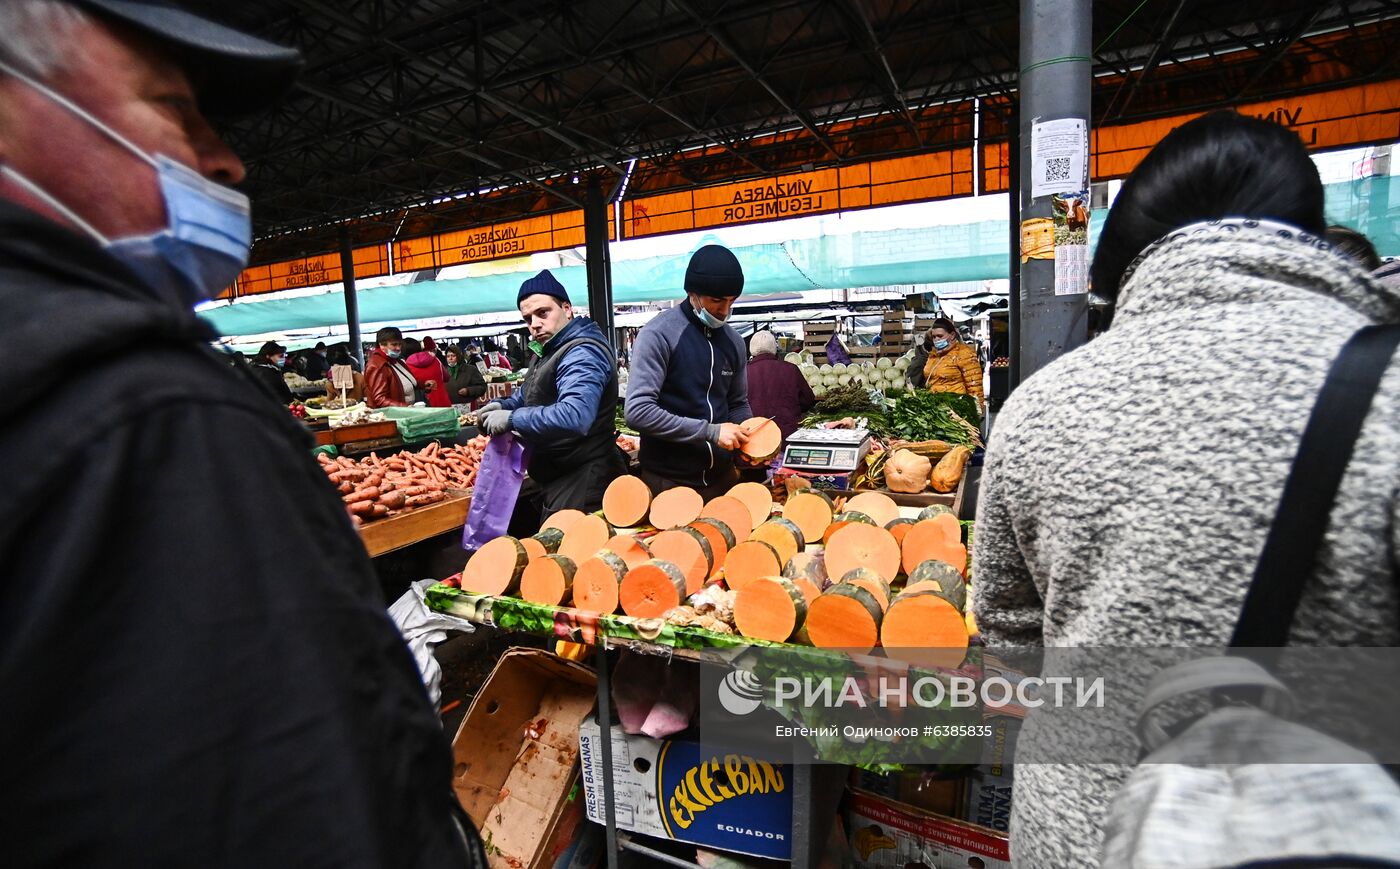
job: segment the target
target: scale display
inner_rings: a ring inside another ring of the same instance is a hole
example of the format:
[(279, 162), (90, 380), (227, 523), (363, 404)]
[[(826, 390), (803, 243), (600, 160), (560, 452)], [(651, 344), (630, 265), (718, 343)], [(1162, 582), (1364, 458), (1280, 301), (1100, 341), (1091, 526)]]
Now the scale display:
[(848, 472), (857, 468), (869, 451), (870, 437), (867, 429), (800, 429), (790, 437), (784, 454), (783, 465), (790, 468), (812, 471)]

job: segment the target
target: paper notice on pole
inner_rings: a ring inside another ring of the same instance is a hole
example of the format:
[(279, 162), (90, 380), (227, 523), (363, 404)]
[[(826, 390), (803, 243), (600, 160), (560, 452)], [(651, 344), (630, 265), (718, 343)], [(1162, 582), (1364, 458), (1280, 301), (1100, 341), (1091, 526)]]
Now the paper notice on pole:
[(1055, 295), (1070, 295), (1087, 293), (1088, 287), (1090, 258), (1089, 253), (1090, 198), (1087, 191), (1081, 190), (1052, 196), (1052, 203), (1055, 255)]
[(1032, 124), (1031, 165), (1032, 172), (1031, 197), (1036, 198), (1047, 195), (1083, 190), (1088, 187), (1087, 163), (1088, 144), (1086, 120), (1071, 118), (1036, 123)]

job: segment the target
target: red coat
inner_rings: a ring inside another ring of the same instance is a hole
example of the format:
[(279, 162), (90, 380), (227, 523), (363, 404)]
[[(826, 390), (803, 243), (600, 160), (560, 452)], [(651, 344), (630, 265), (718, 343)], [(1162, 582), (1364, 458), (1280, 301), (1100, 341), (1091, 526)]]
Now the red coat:
[(403, 385), (394, 369), (396, 364), (401, 364), (400, 360), (390, 360), (382, 349), (376, 348), (367, 360), (364, 374), (366, 403), (371, 409), (392, 406), (405, 406), (412, 403), (412, 396), (405, 400)]
[(433, 353), (426, 351), (421, 351), (406, 359), (407, 366), (420, 386), (424, 386), (429, 381), (435, 382), (435, 388), (427, 395), (427, 404), (432, 407), (450, 407), (452, 402), (446, 387), (448, 377), (445, 368)]

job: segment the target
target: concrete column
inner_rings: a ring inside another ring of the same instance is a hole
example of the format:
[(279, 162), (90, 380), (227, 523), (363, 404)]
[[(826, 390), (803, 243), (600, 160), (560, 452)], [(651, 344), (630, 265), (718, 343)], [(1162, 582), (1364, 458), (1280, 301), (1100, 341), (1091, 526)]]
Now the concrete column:
[[(1020, 187), (1019, 191), (1020, 223), (1035, 218), (1053, 218), (1052, 195), (1034, 196), (1036, 125), (1064, 119), (1079, 119), (1085, 126), (1077, 163), (1083, 177), (1073, 179), (1073, 189), (1087, 192), (1089, 184), (1088, 138), (1092, 76), (1091, 24), (1091, 0), (1021, 0), (1020, 96), (1019, 105)], [(1087, 297), (1082, 287), (1073, 295), (1057, 295), (1055, 260), (1031, 259), (1020, 266), (1019, 285), (1011, 289), (1017, 296), (1013, 354), (1013, 386), (1064, 353), (1084, 344), (1087, 338)], [(1053, 179), (1065, 165), (1059, 162), (1046, 174)]]

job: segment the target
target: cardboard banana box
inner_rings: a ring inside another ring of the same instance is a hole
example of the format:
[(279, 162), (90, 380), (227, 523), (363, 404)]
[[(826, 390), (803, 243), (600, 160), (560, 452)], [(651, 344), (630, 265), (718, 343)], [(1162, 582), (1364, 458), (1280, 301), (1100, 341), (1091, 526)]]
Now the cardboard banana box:
[(1007, 838), (1001, 833), (901, 804), (888, 799), (850, 788), (847, 795), (845, 817), (851, 848), (852, 866), (864, 869), (1011, 869)]

